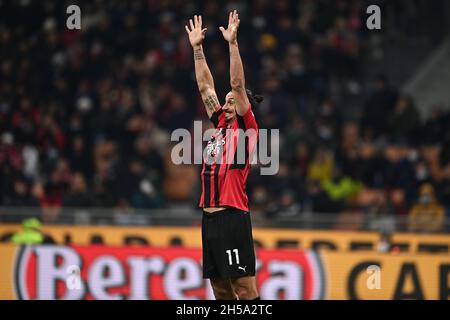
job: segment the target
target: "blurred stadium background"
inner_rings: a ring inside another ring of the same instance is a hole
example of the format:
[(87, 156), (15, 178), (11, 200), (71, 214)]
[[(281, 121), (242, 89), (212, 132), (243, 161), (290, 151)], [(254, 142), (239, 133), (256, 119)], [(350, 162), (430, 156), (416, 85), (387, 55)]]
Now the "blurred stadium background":
[[(152, 299), (212, 298), (210, 289), (200, 276), (200, 211), (197, 207), (200, 193), (200, 166), (172, 164), (170, 133), (177, 128), (192, 129), (194, 119), (208, 122), (195, 83), (192, 51), (183, 27), (193, 14), (201, 14), (208, 29), (204, 47), (221, 102), (229, 89), (228, 50), (217, 28), (225, 24), (228, 10), (238, 9), (241, 17), (239, 40), (248, 86), (266, 98), (255, 113), (261, 128), (280, 129), (280, 170), (276, 176), (261, 176), (258, 169), (251, 171), (248, 188), (260, 264), (258, 280), (263, 299), (448, 299), (450, 295), (450, 71), (450, 2), (442, 0), (374, 1), (279, 0), (229, 1), (66, 1), (0, 0), (0, 255), (0, 299), (113, 298)], [(82, 266), (83, 290), (73, 291), (65, 287), (64, 269), (71, 264)], [(381, 9), (382, 30), (366, 29), (366, 7), (376, 3)], [(82, 30), (66, 29), (67, 7), (74, 3), (81, 8)], [(370, 265), (381, 266), (381, 289), (368, 288), (366, 269)], [(51, 245), (29, 247), (17, 246), (31, 239)], [(26, 237), (40, 231), (45, 237)]]

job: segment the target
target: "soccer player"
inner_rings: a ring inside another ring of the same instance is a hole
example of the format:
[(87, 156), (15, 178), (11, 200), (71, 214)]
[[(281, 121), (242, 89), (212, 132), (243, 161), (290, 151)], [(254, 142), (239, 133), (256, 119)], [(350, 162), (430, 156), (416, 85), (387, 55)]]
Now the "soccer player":
[[(194, 53), (196, 81), (208, 115), (215, 127), (215, 131), (208, 143), (201, 173), (202, 189), (200, 205), (203, 209), (202, 228), (203, 277), (210, 279), (216, 299), (230, 299), (255, 300), (259, 299), (255, 278), (255, 254), (253, 242), (251, 222), (246, 191), (246, 184), (250, 168), (250, 157), (255, 146), (258, 135), (258, 126), (251, 108), (263, 100), (261, 96), (255, 95), (245, 88), (244, 72), (237, 41), (237, 33), (240, 21), (237, 11), (230, 12), (227, 29), (220, 27), (223, 37), (229, 43), (230, 59), (230, 78), (231, 90), (226, 96), (224, 106), (220, 105), (215, 91), (213, 78), (205, 59), (202, 46), (205, 36), (206, 28), (202, 29), (202, 16), (194, 16), (194, 20), (190, 19), (189, 24), (186, 28)], [(243, 155), (239, 153), (241, 144), (245, 146)]]

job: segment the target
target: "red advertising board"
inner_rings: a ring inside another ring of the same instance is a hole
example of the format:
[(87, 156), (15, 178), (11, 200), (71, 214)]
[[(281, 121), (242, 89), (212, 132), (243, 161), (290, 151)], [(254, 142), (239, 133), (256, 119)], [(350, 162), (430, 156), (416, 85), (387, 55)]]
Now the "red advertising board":
[[(14, 285), (16, 298), (23, 299), (196, 299), (213, 299), (212, 292), (208, 281), (202, 279), (201, 256), (201, 249), (138, 247), (92, 246), (33, 246), (21, 247), (16, 255), (14, 271)], [(313, 251), (265, 250), (257, 250), (257, 283), (261, 296), (265, 299), (320, 299), (324, 297), (325, 278), (320, 258)]]

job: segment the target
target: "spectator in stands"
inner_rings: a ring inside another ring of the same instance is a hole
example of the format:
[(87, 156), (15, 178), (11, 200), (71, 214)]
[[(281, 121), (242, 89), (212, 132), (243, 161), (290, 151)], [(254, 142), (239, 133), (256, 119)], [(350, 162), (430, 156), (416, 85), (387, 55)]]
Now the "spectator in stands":
[(18, 178), (13, 181), (13, 187), (11, 188), (11, 192), (4, 196), (4, 205), (9, 206), (33, 207), (40, 205), (31, 195), (29, 182), (25, 179), (21, 177)]
[(42, 244), (55, 243), (51, 237), (44, 234), (41, 229), (41, 222), (36, 218), (28, 218), (22, 221), (22, 229), (11, 236), (11, 242), (18, 245), (37, 245)]
[(81, 172), (75, 172), (71, 180), (70, 188), (67, 195), (63, 197), (63, 207), (92, 207), (92, 198), (91, 194), (87, 188), (87, 186), (85, 178)]
[(323, 182), (328, 181), (332, 178), (334, 162), (332, 154), (327, 150), (323, 148), (319, 148), (316, 152), (314, 158), (310, 163), (308, 167), (307, 174), (307, 179), (310, 181), (316, 181), (320, 183), (325, 183)]
[(414, 130), (418, 127), (419, 123), (419, 114), (414, 105), (411, 98), (407, 96), (400, 96), (396, 104), (393, 112), (388, 120), (388, 128), (390, 136), (393, 141), (400, 142), (412, 142), (407, 140), (413, 137)]
[(394, 244), (392, 238), (393, 236), (391, 232), (381, 232), (379, 240), (377, 244), (377, 246), (376, 250), (380, 253), (384, 253), (397, 254), (401, 253), (401, 248), (397, 245)]
[(387, 164), (386, 160), (383, 156), (379, 151), (377, 147), (373, 141), (366, 141), (360, 145), (358, 152), (358, 157), (361, 163), (359, 167), (360, 171), (359, 173), (359, 177), (364, 185), (369, 188), (383, 189), (386, 182), (386, 176), (385, 168)]
[(378, 241), (376, 250), (380, 253), (388, 253), (391, 251), (392, 247), (392, 235), (389, 233), (382, 233), (381, 232), (379, 241)]
[(277, 216), (288, 217), (292, 217), (297, 216), (301, 213), (301, 208), (296, 198), (295, 193), (291, 190), (286, 190), (281, 194), (280, 199), (277, 208)]
[(250, 190), (249, 195), (251, 202), (255, 205), (253, 205), (252, 209), (255, 214), (267, 214), (268, 207), (270, 206), (270, 200), (269, 202), (270, 196), (266, 187), (263, 185), (257, 185), (252, 189)]
[(308, 193), (311, 199), (313, 212), (334, 213), (340, 212), (347, 208), (351, 207), (355, 196), (357, 195), (361, 188), (361, 184), (349, 177), (343, 175), (340, 167), (335, 165), (333, 169), (333, 173), (332, 177), (321, 182), (312, 180), (308, 182)]
[(376, 81), (375, 91), (370, 96), (367, 101), (363, 111), (361, 123), (361, 127), (363, 131), (363, 136), (366, 137), (376, 138), (385, 133), (384, 128), (389, 115), (391, 114), (395, 107), (398, 94), (396, 90), (391, 87), (386, 76), (384, 75), (379, 75)]
[(131, 200), (131, 204), (134, 208), (143, 209), (154, 209), (163, 207), (163, 200), (161, 196), (152, 183), (148, 180), (142, 180), (140, 183), (140, 187), (139, 192), (134, 193)]
[(163, 188), (166, 198), (174, 203), (190, 200), (193, 193), (196, 176), (196, 170), (195, 166), (191, 165), (176, 165), (172, 162), (171, 157), (171, 153), (172, 152), (168, 151), (164, 158), (166, 175), (164, 180), (162, 184)]
[(443, 206), (438, 201), (435, 196), (435, 192), (432, 184), (426, 183), (421, 186), (419, 198), (417, 203), (412, 208), (409, 215), (410, 221), (409, 230), (415, 232), (437, 232), (442, 231), (444, 226), (443, 224), (445, 216), (445, 212)]
[(343, 176), (341, 170), (339, 166), (335, 166), (333, 170), (333, 174), (332, 179), (330, 179), (323, 181), (321, 186), (330, 199), (334, 201), (341, 201), (349, 203), (357, 194), (361, 189), (361, 183), (350, 178), (346, 176)]

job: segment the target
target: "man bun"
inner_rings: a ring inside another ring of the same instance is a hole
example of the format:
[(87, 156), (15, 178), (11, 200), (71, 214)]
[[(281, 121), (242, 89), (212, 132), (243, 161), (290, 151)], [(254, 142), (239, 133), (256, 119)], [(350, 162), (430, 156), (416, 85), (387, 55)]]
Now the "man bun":
[(251, 105), (253, 109), (255, 107), (264, 100), (264, 98), (263, 96), (258, 94), (254, 94), (251, 90), (247, 89), (246, 90), (247, 96)]

